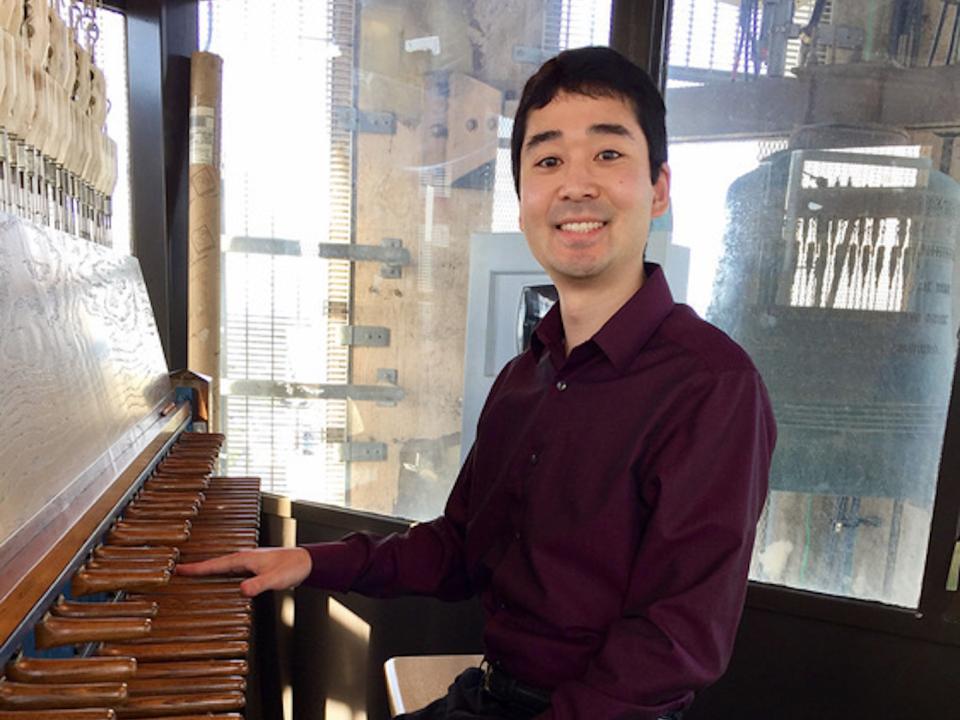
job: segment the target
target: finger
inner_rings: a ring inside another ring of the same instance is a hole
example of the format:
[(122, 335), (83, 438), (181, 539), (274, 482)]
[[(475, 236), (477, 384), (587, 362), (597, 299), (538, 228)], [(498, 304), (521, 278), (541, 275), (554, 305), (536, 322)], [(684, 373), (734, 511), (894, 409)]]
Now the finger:
[(246, 597), (252, 598), (269, 589), (270, 589), (262, 576), (256, 576), (240, 582), (240, 587), (241, 593)]
[(177, 574), (186, 575), (207, 575), (246, 572), (253, 571), (250, 559), (245, 553), (234, 553), (228, 555), (193, 563), (178, 564), (175, 569)]

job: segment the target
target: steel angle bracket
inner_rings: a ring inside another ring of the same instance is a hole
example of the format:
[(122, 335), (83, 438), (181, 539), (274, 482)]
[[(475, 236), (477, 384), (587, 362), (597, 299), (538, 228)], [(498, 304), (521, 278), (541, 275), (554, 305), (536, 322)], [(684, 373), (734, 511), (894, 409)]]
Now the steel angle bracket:
[(550, 53), (538, 47), (521, 46), (517, 45), (512, 48), (512, 58), (515, 63), (540, 65), (555, 55), (555, 53)]
[(361, 326), (347, 325), (341, 327), (340, 344), (350, 346), (377, 347), (386, 347), (390, 345), (390, 329), (386, 327), (376, 326)]
[(334, 124), (337, 128), (363, 133), (395, 135), (397, 130), (397, 121), (395, 113), (387, 111), (378, 112), (374, 111), (361, 111), (356, 108), (348, 106), (335, 106), (332, 112)]
[(405, 397), (404, 389), (390, 385), (368, 385), (321, 383), (304, 384), (279, 382), (267, 380), (228, 380), (223, 382), (222, 387), (224, 394), (229, 396), (268, 397), (295, 400), (340, 400), (371, 401), (381, 403), (397, 403)]
[(340, 454), (340, 458), (342, 462), (356, 462), (361, 461), (372, 462), (379, 462), (386, 461), (387, 457), (387, 447), (386, 443), (378, 442), (347, 442), (339, 444)]
[(381, 262), (380, 275), (389, 278), (400, 278), (402, 273), (401, 267), (412, 264), (411, 256), (399, 238), (384, 238), (380, 246), (345, 243), (318, 243), (317, 248), (318, 256), (322, 258), (346, 260), (352, 262)]

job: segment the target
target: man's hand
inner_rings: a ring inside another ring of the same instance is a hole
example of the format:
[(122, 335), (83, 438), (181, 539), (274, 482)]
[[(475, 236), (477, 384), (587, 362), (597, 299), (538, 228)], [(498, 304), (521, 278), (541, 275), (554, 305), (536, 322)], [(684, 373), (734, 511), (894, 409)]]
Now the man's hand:
[(253, 597), (267, 590), (282, 590), (297, 586), (310, 574), (312, 567), (312, 558), (306, 549), (299, 548), (261, 548), (232, 554), (199, 562), (176, 565), (176, 574), (190, 576), (250, 573), (254, 576), (243, 581), (240, 586), (243, 595)]

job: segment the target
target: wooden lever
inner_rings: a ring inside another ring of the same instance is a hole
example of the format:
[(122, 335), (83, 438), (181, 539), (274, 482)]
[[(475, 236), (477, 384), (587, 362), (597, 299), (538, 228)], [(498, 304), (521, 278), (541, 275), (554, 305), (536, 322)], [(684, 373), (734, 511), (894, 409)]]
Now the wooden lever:
[(93, 552), (93, 558), (100, 559), (131, 557), (170, 558), (176, 560), (179, 556), (179, 552), (176, 547), (154, 546), (120, 546), (104, 545), (96, 548)]
[(84, 602), (68, 601), (61, 598), (51, 609), (51, 614), (62, 617), (94, 618), (99, 617), (155, 617), (158, 611), (157, 603), (141, 600), (137, 601), (127, 600), (115, 602)]
[(165, 695), (134, 697), (115, 710), (119, 718), (156, 717), (166, 715), (182, 715), (186, 713), (213, 713), (241, 709), (245, 703), (245, 695), (240, 692), (224, 692), (220, 693), (201, 693), (182, 695)]
[(122, 683), (52, 684), (37, 684), (0, 681), (0, 709), (15, 710), (73, 708), (113, 706), (124, 702), (127, 697), (126, 685)]
[(221, 677), (208, 677), (198, 682), (191, 682), (185, 683), (182, 678), (150, 678), (144, 679), (138, 678), (128, 681), (128, 693), (130, 697), (154, 695), (166, 695), (189, 694), (195, 693), (197, 687), (201, 687), (204, 693), (235, 692), (246, 692), (246, 679), (241, 676), (223, 676)]
[[(89, 709), (32, 710), (0, 711), (0, 720), (115, 720), (116, 714), (112, 708), (91, 708)], [(185, 720), (183, 717), (177, 720)], [(211, 717), (206, 720), (213, 720)]]
[(168, 611), (183, 611), (188, 610), (193, 614), (213, 614), (241, 612), (249, 612), (252, 606), (251, 599), (240, 596), (234, 596), (227, 598), (205, 597), (201, 596), (202, 604), (197, 604), (197, 596), (185, 595), (166, 595), (145, 594), (133, 596), (133, 599), (155, 602), (159, 608), (159, 617)]
[(138, 679), (161, 678), (201, 678), (231, 676), (244, 676), (248, 674), (248, 665), (245, 659), (222, 659), (220, 660), (200, 660), (181, 662), (151, 662), (140, 665), (137, 675)]
[(81, 596), (104, 592), (123, 590), (137, 591), (142, 590), (155, 590), (169, 582), (171, 575), (170, 570), (86, 570), (82, 569), (73, 576), (71, 587), (73, 596)]
[(209, 483), (202, 479), (196, 480), (192, 479), (172, 480), (154, 478), (147, 481), (144, 486), (147, 491), (182, 491), (186, 490), (193, 491), (201, 491), (206, 489)]
[(188, 641), (193, 642), (221, 642), (239, 640), (248, 640), (250, 635), (250, 628), (245, 626), (233, 626), (229, 627), (220, 627), (201, 630), (191, 630), (187, 636), (182, 630), (174, 630), (168, 629), (151, 631), (149, 637), (142, 638), (140, 642), (159, 642), (163, 643)]
[(203, 583), (181, 584), (165, 584), (150, 588), (150, 594), (155, 595), (179, 595), (183, 596), (212, 595), (227, 598), (234, 597), (238, 598), (242, 597), (242, 592), (238, 583)]
[(147, 527), (135, 529), (127, 527), (111, 530), (107, 537), (107, 544), (130, 546), (156, 544), (177, 545), (186, 541), (189, 536), (188, 530), (177, 528), (153, 528)]
[(249, 614), (240, 612), (203, 616), (184, 614), (175, 614), (171, 611), (167, 611), (164, 616), (153, 620), (152, 632), (170, 631), (189, 632), (197, 630), (205, 630), (226, 627), (251, 627), (251, 618)]
[(196, 517), (198, 509), (194, 507), (180, 507), (166, 506), (152, 507), (148, 504), (142, 505), (131, 505), (124, 510), (124, 518), (131, 519), (147, 519), (166, 520), (187, 519)]
[(245, 641), (223, 641), (221, 642), (181, 642), (159, 643), (104, 643), (99, 650), (100, 654), (106, 656), (131, 656), (145, 662), (230, 658), (241, 658), (246, 656), (249, 648), (249, 643)]
[(85, 565), (86, 569), (129, 570), (144, 570), (148, 569), (157, 570), (173, 570), (175, 563), (172, 558), (148, 558), (125, 557), (121, 558), (91, 559)]
[(19, 682), (40, 683), (50, 683), (119, 682), (133, 676), (137, 669), (137, 661), (130, 657), (79, 658), (55, 659), (21, 657), (7, 664), (5, 671), (8, 679)]
[(187, 531), (191, 528), (192, 522), (188, 519), (166, 520), (152, 520), (148, 519), (138, 520), (128, 520), (120, 519), (114, 525), (114, 529), (134, 532), (162, 530)]
[(148, 618), (68, 618), (48, 616), (35, 626), (35, 642), (38, 649), (45, 649), (65, 645), (112, 640), (140, 639), (150, 636), (152, 619)]

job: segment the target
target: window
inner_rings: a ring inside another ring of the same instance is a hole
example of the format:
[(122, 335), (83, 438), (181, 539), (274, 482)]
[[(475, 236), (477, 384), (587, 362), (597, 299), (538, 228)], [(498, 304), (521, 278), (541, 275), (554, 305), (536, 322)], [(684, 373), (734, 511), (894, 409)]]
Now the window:
[(479, 233), (516, 231), (517, 214), (507, 146), (513, 109), (526, 78), (546, 59), (566, 47), (609, 42), (610, 0), (546, 0), (522, 4), (508, 12), (498, 1), (356, 2), (351, 0), (247, 2), (216, 0), (199, 4), (199, 45), (223, 56), (224, 277), (222, 410), (229, 472), (261, 474), (267, 488), (301, 498), (412, 518), (432, 517), (440, 511), (460, 464), (468, 263), (472, 238)]
[(947, 43), (915, 32), (917, 19), (892, 17), (887, 10), (829, 2), (729, 4), (708, 0), (680, 0), (674, 4), (667, 100), (673, 187), (673, 244), (689, 250), (687, 302), (747, 348), (768, 384), (779, 428), (769, 501), (759, 527), (751, 577), (764, 582), (914, 608), (919, 601), (955, 355), (958, 324), (954, 225), (960, 212), (960, 194), (950, 135), (928, 130), (955, 121), (908, 90), (919, 85), (936, 94)]

